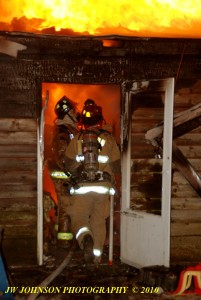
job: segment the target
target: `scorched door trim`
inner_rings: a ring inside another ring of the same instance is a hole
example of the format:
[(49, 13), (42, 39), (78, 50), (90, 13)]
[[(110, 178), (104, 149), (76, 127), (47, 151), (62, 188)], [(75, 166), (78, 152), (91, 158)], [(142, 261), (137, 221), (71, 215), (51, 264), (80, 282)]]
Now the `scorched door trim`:
[(46, 96), (44, 105), (41, 111), (41, 115), (39, 121), (38, 119), (37, 138), (37, 259), (38, 265), (42, 265), (43, 263), (43, 169), (44, 147), (44, 117), (45, 111), (47, 108), (49, 96), (49, 91), (46, 91)]

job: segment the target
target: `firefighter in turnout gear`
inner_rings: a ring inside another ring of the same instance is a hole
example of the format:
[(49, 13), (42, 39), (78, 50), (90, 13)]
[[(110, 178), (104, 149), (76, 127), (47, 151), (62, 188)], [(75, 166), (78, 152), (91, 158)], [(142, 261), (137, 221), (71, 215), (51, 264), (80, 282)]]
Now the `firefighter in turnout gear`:
[(70, 219), (68, 214), (69, 196), (67, 192), (69, 184), (70, 175), (65, 169), (63, 160), (66, 148), (70, 141), (74, 136), (77, 132), (77, 121), (78, 115), (75, 111), (75, 104), (69, 99), (64, 95), (56, 104), (55, 111), (57, 118), (55, 121), (55, 132), (52, 145), (52, 158), (49, 163), (49, 168), (51, 177), (54, 183), (55, 189), (57, 194), (58, 202), (58, 232), (57, 234), (58, 246), (64, 248), (68, 248), (70, 245), (73, 238), (73, 235), (70, 229)]
[(70, 200), (69, 213), (71, 220), (72, 230), (76, 239), (81, 249), (84, 250), (84, 255), (86, 262), (100, 263), (106, 236), (106, 220), (109, 216), (110, 197), (110, 193), (114, 194), (115, 178), (115, 173), (120, 173), (120, 152), (112, 133), (106, 130), (107, 126), (102, 115), (102, 108), (96, 104), (92, 99), (86, 99), (80, 118), (80, 124), (81, 129), (70, 142), (65, 153), (65, 161), (66, 167), (71, 172), (76, 184), (71, 189), (71, 196)]

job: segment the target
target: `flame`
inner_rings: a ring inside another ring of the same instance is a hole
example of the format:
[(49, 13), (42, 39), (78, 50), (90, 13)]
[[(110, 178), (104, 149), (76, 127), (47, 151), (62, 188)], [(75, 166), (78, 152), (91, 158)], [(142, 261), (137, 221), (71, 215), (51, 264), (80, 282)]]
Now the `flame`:
[(17, 30), (33, 32), (58, 33), (99, 35), (112, 34), (147, 36), (161, 36), (200, 37), (201, 13), (201, 4), (200, 0), (190, 0), (186, 1), (180, 0), (140, 0), (136, 1), (130, 0), (67, 0), (34, 0), (30, 1), (24, 0), (13, 0), (5, 1), (1, 0), (0, 6), (1, 12), (0, 30)]

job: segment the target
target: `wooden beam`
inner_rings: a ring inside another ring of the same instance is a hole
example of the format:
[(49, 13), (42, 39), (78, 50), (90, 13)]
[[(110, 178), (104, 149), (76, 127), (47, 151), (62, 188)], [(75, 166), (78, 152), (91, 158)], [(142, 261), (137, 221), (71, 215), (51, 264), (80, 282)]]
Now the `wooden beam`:
[[(200, 103), (183, 112), (178, 113), (174, 118), (173, 125), (173, 139), (182, 135), (200, 126), (201, 124), (201, 103)], [(172, 160), (177, 168), (183, 175), (188, 181), (198, 194), (201, 197), (201, 178), (199, 174), (195, 170), (188, 160), (173, 141), (172, 148)], [(150, 141), (153, 146), (156, 146), (162, 149), (163, 145), (162, 141), (163, 125), (162, 123), (161, 125), (151, 129), (145, 134), (145, 138)]]
[(27, 49), (27, 46), (23, 45), (22, 44), (7, 40), (3, 37), (1, 35), (0, 40), (0, 53), (4, 53), (5, 54), (16, 58), (18, 53), (18, 51), (24, 50)]
[(177, 147), (175, 143), (173, 141), (172, 148), (172, 160), (177, 168), (183, 175), (188, 181), (194, 189), (195, 189), (199, 196), (201, 196), (201, 178), (200, 176), (195, 170), (188, 160), (183, 154), (181, 150)]
[[(201, 124), (201, 102), (196, 105), (187, 110), (186, 110), (175, 115), (173, 121), (173, 138), (176, 138), (200, 126)], [(154, 140), (162, 138), (163, 128), (163, 123), (162, 123), (158, 126), (153, 128), (146, 132), (145, 137), (148, 140), (155, 146), (157, 142)]]

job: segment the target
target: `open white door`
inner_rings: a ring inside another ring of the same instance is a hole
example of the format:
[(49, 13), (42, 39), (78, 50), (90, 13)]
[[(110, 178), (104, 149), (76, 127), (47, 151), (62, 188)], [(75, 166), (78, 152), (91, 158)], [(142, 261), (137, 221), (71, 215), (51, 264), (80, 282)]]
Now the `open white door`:
[[(127, 82), (123, 84), (122, 119), (121, 126), (122, 162), (122, 189), (121, 212), (121, 261), (128, 264), (139, 268), (151, 266), (164, 266), (169, 267), (170, 245), (170, 212), (171, 190), (172, 141), (173, 109), (174, 87), (174, 78), (169, 79), (138, 82)], [(146, 132), (159, 124), (162, 124), (162, 137), (161, 142), (162, 148), (162, 152), (149, 143), (145, 138)]]

